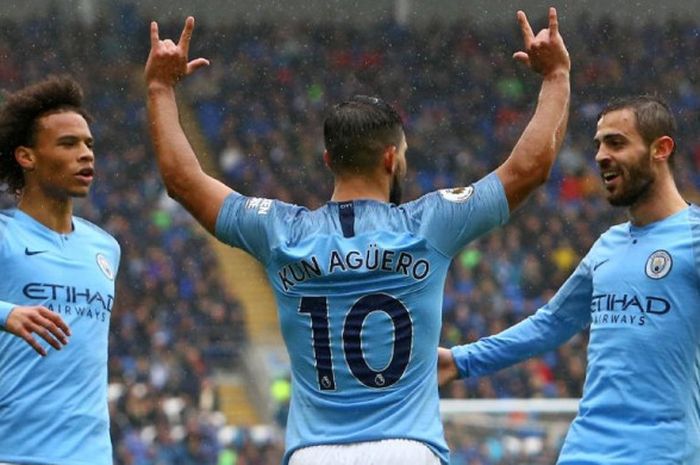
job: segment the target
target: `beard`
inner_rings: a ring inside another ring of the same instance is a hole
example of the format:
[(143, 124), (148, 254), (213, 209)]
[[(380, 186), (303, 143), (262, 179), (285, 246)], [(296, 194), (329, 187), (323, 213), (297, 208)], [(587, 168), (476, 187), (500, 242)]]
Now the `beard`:
[(397, 205), (401, 205), (402, 195), (402, 182), (398, 175), (395, 174), (392, 179), (389, 196), (389, 202)]
[(648, 150), (637, 164), (631, 165), (624, 170), (622, 174), (622, 182), (619, 188), (619, 193), (613, 193), (608, 195), (608, 200), (611, 205), (616, 206), (628, 207), (634, 205), (646, 196), (650, 191), (650, 189), (655, 180), (654, 174), (651, 168), (650, 153)]

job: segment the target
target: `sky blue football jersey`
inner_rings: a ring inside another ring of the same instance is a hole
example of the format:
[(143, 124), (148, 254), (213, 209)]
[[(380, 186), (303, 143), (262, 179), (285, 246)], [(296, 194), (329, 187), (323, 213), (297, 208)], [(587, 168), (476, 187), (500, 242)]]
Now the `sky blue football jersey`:
[(276, 298), (282, 332), (291, 359), (292, 395), (287, 430), (285, 464), (294, 450), (305, 446), (378, 440), (388, 438), (407, 438), (424, 442), (447, 464), (448, 454), (440, 419), (436, 369), (445, 276), (452, 256), (467, 243), (508, 219), (508, 207), (502, 184), (494, 173), (471, 186), (434, 192), (400, 206), (373, 200), (328, 203), (315, 211), (274, 200), (230, 195), (220, 211), (215, 231), (219, 240), (248, 251), (264, 265)]
[(112, 465), (112, 452), (109, 431), (107, 396), (107, 351), (110, 316), (114, 300), (114, 282), (120, 259), (120, 249), (114, 238), (94, 225), (77, 217), (73, 218), (73, 231), (69, 234), (60, 234), (44, 226), (18, 209), (0, 211), (0, 326), (4, 326), (11, 308), (17, 305), (42, 305), (59, 314), (70, 327), (72, 334), (68, 344), (57, 351), (38, 336), (34, 336), (49, 353), (42, 358), (23, 340), (5, 331), (0, 331), (0, 462), (63, 465)]
[(556, 347), (590, 324), (587, 374), (578, 414), (569, 430), (558, 461), (558, 465), (633, 465), (642, 464), (665, 465), (700, 465), (700, 208), (691, 206), (665, 219), (640, 228), (628, 223), (614, 226), (600, 237), (572, 275), (547, 305), (526, 320), (498, 334), (471, 344), (453, 348), (453, 354), (462, 375), (480, 376)]

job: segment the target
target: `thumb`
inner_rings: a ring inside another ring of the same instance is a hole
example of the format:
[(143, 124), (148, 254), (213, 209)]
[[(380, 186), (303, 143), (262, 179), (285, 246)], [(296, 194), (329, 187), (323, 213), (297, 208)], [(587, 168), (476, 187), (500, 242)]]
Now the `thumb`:
[(513, 53), (513, 58), (517, 61), (529, 67), (530, 65), (530, 60), (529, 56), (526, 52), (520, 51)]
[(196, 58), (198, 59), (191, 60), (187, 65), (187, 70), (186, 74), (188, 74), (188, 75), (192, 73), (200, 68), (205, 67), (210, 65), (210, 61), (208, 59), (202, 58)]

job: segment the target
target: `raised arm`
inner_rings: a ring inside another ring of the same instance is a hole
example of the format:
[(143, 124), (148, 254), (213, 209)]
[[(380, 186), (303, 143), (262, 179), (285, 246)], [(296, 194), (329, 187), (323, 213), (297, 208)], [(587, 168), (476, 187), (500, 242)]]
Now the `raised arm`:
[(232, 189), (204, 172), (180, 124), (175, 92), (175, 86), (181, 78), (209, 64), (208, 60), (201, 57), (188, 62), (188, 51), (194, 25), (194, 18), (188, 16), (178, 44), (168, 39), (160, 41), (157, 23), (152, 21), (150, 30), (151, 48), (145, 69), (145, 77), (147, 88), (147, 102), (149, 129), (156, 156), (158, 167), (169, 195), (187, 209), (210, 233), (214, 233), (217, 216), (225, 198), (231, 193)]
[(549, 8), (549, 27), (542, 30), (535, 36), (524, 12), (518, 10), (517, 17), (522, 31), (524, 42), (524, 51), (515, 52), (514, 58), (523, 63), (542, 76), (543, 80), (536, 108), (533, 116), (508, 158), (496, 171), (504, 187), (510, 210), (514, 210), (526, 199), (529, 194), (546, 181), (561, 145), (565, 134), (568, 120), (570, 93), (570, 62), (569, 55), (559, 31), (557, 14), (555, 8)]

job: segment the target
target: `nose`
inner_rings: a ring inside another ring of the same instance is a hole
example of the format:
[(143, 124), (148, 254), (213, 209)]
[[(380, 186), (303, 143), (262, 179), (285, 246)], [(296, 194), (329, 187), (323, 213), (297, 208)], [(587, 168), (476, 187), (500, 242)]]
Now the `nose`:
[(601, 145), (598, 149), (595, 158), (595, 160), (599, 166), (603, 167), (608, 164), (609, 164), (611, 159), (610, 157), (605, 150), (603, 145)]
[(93, 148), (85, 144), (84, 144), (82, 148), (82, 153), (79, 159), (82, 162), (93, 162), (95, 157), (94, 156)]

